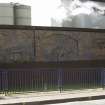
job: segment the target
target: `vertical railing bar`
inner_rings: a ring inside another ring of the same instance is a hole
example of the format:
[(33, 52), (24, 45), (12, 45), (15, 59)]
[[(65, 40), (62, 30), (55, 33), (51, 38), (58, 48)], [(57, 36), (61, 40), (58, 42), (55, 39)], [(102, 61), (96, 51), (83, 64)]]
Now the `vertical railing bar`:
[(88, 87), (86, 88), (91, 88), (91, 81), (90, 80), (91, 76), (90, 78), (91, 74), (89, 69), (87, 77), (87, 81)]
[(51, 78), (52, 76), (51, 81), (52, 81), (51, 88), (54, 89), (55, 89), (55, 88), (54, 84), (55, 86), (54, 79), (54, 71), (52, 71), (52, 75)]
[(21, 91), (21, 71), (19, 71), (19, 75), (20, 79), (19, 77), (20, 83), (20, 89), (19, 87), (20, 90), (18, 91)]
[(15, 77), (16, 81), (15, 79), (16, 84), (15, 82), (16, 87), (15, 88), (15, 92), (17, 92), (17, 75), (17, 71), (15, 71)]
[(49, 79), (48, 83), (49, 85), (49, 89), (51, 89), (52, 91), (53, 87), (53, 72), (52, 71), (48, 72), (48, 73), (50, 77), (48, 77)]
[(84, 71), (82, 71), (82, 86), (84, 90)]
[(16, 94), (16, 72), (14, 70), (14, 91)]
[(95, 81), (96, 83), (95, 76), (95, 71), (94, 74), (94, 89), (95, 87)]
[(39, 85), (38, 81), (39, 82), (38, 76), (39, 72), (37, 70), (35, 73), (36, 78), (35, 79), (35, 85), (36, 91), (38, 89)]
[(77, 70), (77, 83), (76, 83), (80, 89), (79, 80), (79, 74)]
[(82, 75), (82, 71), (80, 71), (80, 79), (81, 87), (83, 90), (83, 86)]
[[(74, 78), (73, 80), (74, 76), (74, 70), (72, 73), (70, 70), (68, 77), (70, 82), (70, 80), (71, 80), (70, 84), (71, 82), (70, 86), (71, 88), (72, 83), (74, 86), (73, 82), (74, 84)], [(70, 76), (71, 76), (71, 77), (70, 78)]]
[(40, 71), (38, 71), (38, 85), (39, 91), (41, 87), (39, 86), (41, 86), (41, 82), (39, 76), (40, 78)]

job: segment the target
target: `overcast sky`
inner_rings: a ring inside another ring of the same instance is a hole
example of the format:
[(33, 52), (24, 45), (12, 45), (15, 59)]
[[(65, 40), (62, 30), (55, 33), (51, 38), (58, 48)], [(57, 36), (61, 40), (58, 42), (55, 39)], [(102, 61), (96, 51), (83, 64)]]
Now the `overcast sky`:
[(50, 26), (51, 24), (51, 18), (54, 14), (56, 10), (56, 9), (60, 4), (60, 0), (0, 0), (0, 3), (7, 3), (12, 2), (26, 4), (32, 6), (32, 25), (45, 26)]

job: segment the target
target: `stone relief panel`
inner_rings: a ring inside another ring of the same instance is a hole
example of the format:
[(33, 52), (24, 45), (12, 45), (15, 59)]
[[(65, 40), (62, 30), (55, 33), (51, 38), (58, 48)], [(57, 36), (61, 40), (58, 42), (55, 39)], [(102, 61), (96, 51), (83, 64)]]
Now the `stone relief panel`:
[(78, 58), (79, 48), (78, 49), (79, 45), (78, 46), (79, 42), (78, 35), (77, 33), (71, 34), (73, 33), (68, 33), (64, 31), (48, 31), (40, 30), (35, 32), (37, 33), (35, 34), (36, 36), (36, 60), (39, 61), (63, 61), (76, 60)]
[[(36, 62), (41, 61), (45, 62), (62, 61), (84, 60), (88, 60), (105, 59), (105, 33), (99, 32), (90, 32), (72, 31), (62, 31), (44, 30), (23, 30), (13, 29), (15, 30), (9, 29), (0, 29), (0, 62)], [(34, 33), (35, 31), (35, 35)]]
[(32, 32), (29, 30), (0, 30), (0, 62), (23, 62), (32, 61), (34, 60), (33, 57), (34, 59), (33, 54), (34, 56), (33, 52), (34, 54), (33, 49), (33, 32)]
[(70, 31), (53, 31), (47, 30), (49, 31), (41, 30), (36, 30), (36, 48), (36, 61), (64, 61), (81, 60), (90, 60), (101, 59), (105, 59), (105, 34), (103, 33), (88, 32)]
[(96, 33), (92, 35), (93, 39), (92, 37), (92, 47), (93, 59), (96, 59), (94, 58), (99, 59), (105, 59), (105, 33)]

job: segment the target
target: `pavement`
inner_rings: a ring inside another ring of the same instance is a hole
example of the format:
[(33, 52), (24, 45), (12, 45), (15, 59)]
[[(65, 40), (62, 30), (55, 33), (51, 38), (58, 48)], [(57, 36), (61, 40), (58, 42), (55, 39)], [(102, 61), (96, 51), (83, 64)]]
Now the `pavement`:
[[(105, 105), (105, 99), (99, 99), (101, 100), (97, 100), (85, 101), (81, 101), (71, 102), (63, 103), (53, 104), (49, 104), (52, 105)], [(49, 105), (48, 103), (47, 105)]]
[(24, 91), (24, 93), (10, 94), (8, 96), (4, 96), (4, 94), (1, 94), (0, 97), (0, 105), (46, 105), (48, 104), (63, 103), (67, 102), (82, 101), (94, 100), (101, 99), (105, 99), (105, 90), (101, 89), (103, 88), (100, 88), (96, 89), (91, 89), (79, 90), (75, 90), (63, 91), (60, 93), (59, 91), (43, 92), (32, 92), (28, 93), (30, 92), (25, 93)]

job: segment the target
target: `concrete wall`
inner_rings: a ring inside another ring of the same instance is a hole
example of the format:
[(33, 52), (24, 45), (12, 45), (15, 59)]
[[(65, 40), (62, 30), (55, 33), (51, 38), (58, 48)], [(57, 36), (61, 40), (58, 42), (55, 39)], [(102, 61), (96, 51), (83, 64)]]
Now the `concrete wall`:
[(41, 61), (45, 62), (60, 61), (65, 61), (84, 60), (94, 60), (105, 59), (105, 30), (101, 30), (85, 29), (75, 29), (67, 28), (69, 29), (63, 28), (53, 28), (37, 27), (20, 27), (18, 26), (14, 28), (13, 26), (5, 27), (0, 26), (0, 62), (30, 62)]

